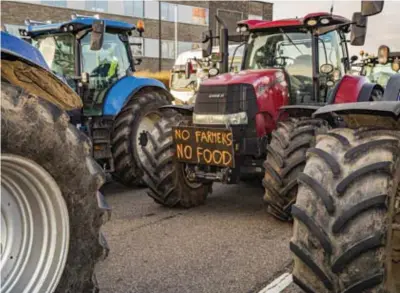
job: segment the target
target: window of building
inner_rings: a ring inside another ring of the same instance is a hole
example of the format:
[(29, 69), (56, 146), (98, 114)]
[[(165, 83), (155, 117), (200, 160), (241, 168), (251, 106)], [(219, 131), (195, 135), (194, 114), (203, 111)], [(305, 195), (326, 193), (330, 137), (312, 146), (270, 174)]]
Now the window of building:
[(108, 12), (108, 2), (110, 1), (100, 1), (94, 0), (96, 1), (85, 1), (85, 9), (88, 10), (99, 12)]
[(147, 57), (158, 58), (159, 56), (159, 40), (157, 39), (153, 39), (145, 38), (144, 41), (144, 56)]
[(152, 1), (147, 0), (149, 1), (144, 1), (144, 12), (145, 18), (155, 19), (159, 19), (159, 3), (158, 1), (150, 0)]
[(201, 48), (201, 44), (197, 43), (189, 42), (178, 42), (178, 54), (180, 54), (180, 53), (194, 49)]
[(176, 7), (178, 5), (169, 3), (163, 2), (161, 4), (161, 19), (165, 21), (175, 21)]
[(263, 20), (263, 17), (259, 15), (249, 14), (248, 17), (248, 19), (255, 20)]
[(161, 45), (162, 43), (162, 58), (173, 59), (177, 58), (176, 57), (175, 52), (175, 41), (169, 40), (162, 40)]
[(63, 0), (57, 1), (59, 0), (49, 1), (44, 1), (42, 0), (40, 3), (44, 5), (54, 6), (61, 7), (67, 7), (67, 1), (61, 1)]
[(130, 16), (138, 17), (139, 18), (143, 18), (144, 16), (144, 2), (142, 1), (123, 0), (124, 8), (124, 12), (123, 14)]
[(202, 8), (184, 5), (178, 5), (178, 22), (192, 24), (204, 25), (208, 25), (208, 18), (209, 10), (205, 8)]
[(143, 56), (144, 42), (144, 38), (143, 38), (131, 36), (130, 35), (129, 40), (131, 48), (132, 54), (135, 57), (141, 57)]
[(67, 8), (74, 9), (85, 10), (86, 5), (84, 1), (67, 1)]

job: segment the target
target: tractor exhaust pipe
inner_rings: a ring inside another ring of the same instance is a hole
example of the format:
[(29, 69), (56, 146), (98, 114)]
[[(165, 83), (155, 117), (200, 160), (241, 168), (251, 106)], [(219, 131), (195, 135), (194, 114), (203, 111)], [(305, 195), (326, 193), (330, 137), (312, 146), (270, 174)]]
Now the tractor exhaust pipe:
[(220, 73), (227, 73), (229, 70), (229, 48), (228, 33), (228, 29), (226, 25), (222, 19), (218, 16), (217, 15), (215, 16), (217, 21), (220, 25), (221, 26), (219, 36), (219, 49), (221, 56), (221, 60), (219, 65), (219, 69)]

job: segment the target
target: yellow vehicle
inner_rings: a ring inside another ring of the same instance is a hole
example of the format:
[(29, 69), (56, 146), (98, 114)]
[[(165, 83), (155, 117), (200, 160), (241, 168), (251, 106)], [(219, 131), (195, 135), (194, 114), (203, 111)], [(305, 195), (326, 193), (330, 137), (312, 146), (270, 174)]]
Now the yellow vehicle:
[[(219, 59), (219, 46), (214, 46), (212, 52), (213, 52), (211, 56), (203, 59), (201, 49), (195, 49), (181, 53), (176, 60), (170, 75), (170, 93), (175, 97), (173, 103), (178, 104), (190, 104), (194, 103), (195, 94), (201, 81), (211, 76), (218, 74), (217, 65)], [(239, 72), (244, 50), (244, 46), (236, 45), (229, 45), (229, 52), (230, 60), (231, 67), (230, 70), (234, 72)], [(189, 76), (184, 75), (187, 62), (190, 61), (190, 69)], [(213, 74), (208, 73), (210, 69), (213, 69)]]

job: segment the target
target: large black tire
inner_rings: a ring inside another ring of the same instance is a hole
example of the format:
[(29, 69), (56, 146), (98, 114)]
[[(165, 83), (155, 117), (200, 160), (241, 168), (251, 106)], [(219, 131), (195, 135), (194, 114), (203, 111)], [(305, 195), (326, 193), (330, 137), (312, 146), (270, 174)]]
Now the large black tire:
[(307, 163), (304, 172), (299, 176), (300, 184), (296, 204), (291, 208), (294, 219), (294, 232), (290, 247), (294, 257), (294, 281), (307, 292), (321, 293), (328, 292), (342, 293), (383, 292), (400, 292), (400, 204), (400, 131), (361, 129), (355, 130), (343, 128), (334, 130), (317, 138), (317, 146), (309, 150)]
[(162, 118), (155, 126), (154, 130), (148, 134), (148, 144), (142, 149), (145, 155), (143, 169), (145, 173), (143, 178), (149, 188), (148, 195), (154, 199), (157, 203), (169, 207), (181, 206), (179, 207), (190, 208), (203, 204), (211, 190), (211, 183), (192, 183), (186, 179), (183, 171), (185, 164), (176, 161), (174, 157), (175, 151), (173, 146), (172, 127), (184, 123), (184, 124), (191, 123), (180, 114), (172, 110), (164, 111)]
[(38, 164), (50, 174), (59, 186), (68, 209), (70, 224), (70, 236), (69, 251), (65, 268), (55, 292), (69, 293), (94, 292), (98, 290), (94, 276), (94, 269), (95, 265), (104, 253), (104, 246), (98, 241), (104, 239), (100, 233), (100, 229), (103, 223), (104, 210), (99, 207), (97, 193), (104, 181), (104, 174), (101, 168), (91, 157), (91, 143), (88, 137), (79, 131), (69, 123), (69, 118), (66, 112), (61, 110), (52, 104), (40, 98), (31, 95), (18, 88), (2, 81), (1, 98), (1, 155), (8, 154), (17, 155), (31, 160)]
[(161, 116), (159, 109), (162, 106), (169, 104), (169, 98), (166, 91), (150, 88), (145, 88), (134, 95), (123, 108), (116, 118), (112, 132), (112, 154), (114, 159), (115, 171), (112, 176), (119, 182), (129, 187), (143, 185), (142, 177), (143, 173), (140, 167), (140, 146), (137, 138), (141, 121), (147, 116), (153, 119), (158, 120)]
[(319, 133), (323, 133), (328, 130), (328, 126), (326, 122), (320, 119), (314, 119), (306, 117), (300, 118), (290, 118), (284, 121), (278, 122), (278, 128), (273, 131), (271, 141), (267, 148), (267, 158), (264, 164), (265, 172), (263, 183), (265, 190), (264, 200), (268, 203), (268, 212), (280, 220), (291, 220), (290, 210), (296, 199), (297, 189), (297, 177), (299, 173), (303, 171), (306, 159), (306, 151), (315, 144), (315, 135)]

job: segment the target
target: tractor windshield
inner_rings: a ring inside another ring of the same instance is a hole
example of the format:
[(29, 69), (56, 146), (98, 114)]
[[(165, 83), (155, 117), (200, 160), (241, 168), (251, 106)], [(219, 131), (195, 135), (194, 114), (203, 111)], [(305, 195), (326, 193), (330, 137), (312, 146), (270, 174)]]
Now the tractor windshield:
[(37, 47), (42, 54), (46, 62), (52, 71), (60, 77), (65, 79), (71, 87), (75, 88), (75, 82), (71, 79), (75, 74), (75, 57), (74, 53), (75, 48), (74, 43), (74, 36), (71, 34), (60, 34), (56, 35), (49, 35), (41, 36), (33, 40), (33, 45)]
[[(258, 69), (279, 68), (283, 69), (288, 73), (291, 83), (291, 92), (295, 94), (299, 92), (308, 93), (311, 97), (312, 89), (312, 46), (311, 33), (307, 31), (275, 31), (255, 32), (250, 35), (246, 58), (244, 64), (244, 69)], [(334, 69), (329, 80), (339, 80), (344, 73), (344, 67), (342, 63), (343, 52), (340, 43), (340, 38), (335, 30), (319, 37), (319, 44), (318, 48), (319, 54), (319, 65), (328, 64), (332, 65)], [(326, 90), (322, 95), (327, 96)]]

